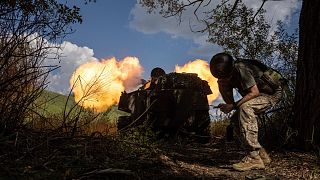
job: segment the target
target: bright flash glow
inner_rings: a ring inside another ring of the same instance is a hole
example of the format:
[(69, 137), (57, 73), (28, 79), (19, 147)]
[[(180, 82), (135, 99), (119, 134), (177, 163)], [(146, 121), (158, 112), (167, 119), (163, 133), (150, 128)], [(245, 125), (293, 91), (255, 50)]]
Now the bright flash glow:
[(105, 59), (98, 61), (89, 62), (78, 67), (71, 77), (70, 82), (71, 88), (74, 94), (76, 102), (83, 107), (92, 109), (96, 112), (101, 112), (107, 110), (111, 106), (119, 102), (119, 98), (121, 94), (124, 90), (128, 91), (132, 90), (138, 86), (141, 82), (141, 76), (143, 69), (139, 62), (138, 58), (134, 57), (127, 57), (122, 60), (118, 61), (115, 58)]
[(210, 71), (209, 65), (206, 61), (199, 59), (194, 60), (196, 61), (191, 61), (186, 64), (182, 66), (180, 66), (176, 65), (175, 70), (176, 72), (180, 73), (184, 72), (189, 73), (197, 73), (200, 78), (207, 81), (212, 91), (212, 95), (208, 95), (208, 100), (210, 105), (219, 95), (219, 91), (218, 88), (217, 79), (214, 77), (212, 75)]

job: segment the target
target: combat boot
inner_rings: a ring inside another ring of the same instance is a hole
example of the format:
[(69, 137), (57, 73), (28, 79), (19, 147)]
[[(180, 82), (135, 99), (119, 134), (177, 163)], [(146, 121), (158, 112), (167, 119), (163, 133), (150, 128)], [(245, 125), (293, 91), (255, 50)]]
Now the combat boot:
[(237, 170), (238, 171), (246, 171), (254, 169), (264, 169), (265, 167), (265, 166), (260, 156), (258, 151), (253, 151), (249, 153), (251, 154), (247, 156), (242, 159), (241, 162), (234, 164), (233, 165), (233, 169)]
[(271, 159), (268, 154), (264, 148), (261, 148), (259, 151), (259, 156), (260, 156), (262, 160), (265, 165), (269, 164), (271, 161)]

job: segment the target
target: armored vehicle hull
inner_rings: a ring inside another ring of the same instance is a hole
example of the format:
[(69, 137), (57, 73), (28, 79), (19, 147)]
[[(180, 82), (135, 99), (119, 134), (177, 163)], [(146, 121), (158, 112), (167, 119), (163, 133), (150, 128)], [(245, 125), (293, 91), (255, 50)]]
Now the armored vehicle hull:
[(206, 141), (209, 137), (209, 124), (210, 126), (209, 108), (207, 96), (212, 93), (208, 84), (206, 81), (200, 79), (197, 74), (185, 73), (171, 73), (160, 77), (149, 89), (140, 88), (136, 91), (129, 93), (123, 92), (120, 98), (118, 109), (130, 113), (130, 116), (121, 116), (118, 120), (118, 130), (123, 130), (141, 125), (149, 127), (158, 134), (159, 138), (164, 137), (170, 137), (178, 135), (193, 137)]

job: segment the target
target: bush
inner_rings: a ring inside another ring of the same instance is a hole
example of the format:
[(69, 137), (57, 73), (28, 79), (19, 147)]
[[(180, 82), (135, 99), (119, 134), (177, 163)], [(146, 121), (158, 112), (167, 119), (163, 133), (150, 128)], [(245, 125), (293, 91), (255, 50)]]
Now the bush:
[(79, 14), (79, 8), (76, 7), (70, 8), (53, 0), (33, 1), (28, 1), (2, 0), (0, 3), (0, 35), (0, 112), (1, 116), (0, 123), (0, 132), (7, 131), (11, 131), (22, 127), (24, 121), (33, 111), (34, 102), (46, 85), (46, 78), (49, 72), (57, 68), (57, 66), (45, 66), (43, 63), (49, 54), (53, 54), (53, 49), (58, 48), (51, 45), (56, 41), (70, 32), (69, 25), (77, 22), (81, 22), (81, 18)]

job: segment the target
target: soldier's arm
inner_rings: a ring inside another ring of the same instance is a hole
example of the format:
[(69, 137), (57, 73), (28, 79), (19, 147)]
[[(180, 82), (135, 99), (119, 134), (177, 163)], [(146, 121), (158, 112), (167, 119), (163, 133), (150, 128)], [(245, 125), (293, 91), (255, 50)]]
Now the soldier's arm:
[(242, 88), (246, 90), (247, 90), (248, 93), (247, 94), (243, 96), (243, 98), (239, 100), (239, 101), (234, 104), (234, 108), (240, 107), (242, 104), (258, 96), (259, 96), (259, 90), (255, 80), (250, 69), (243, 67), (244, 68), (240, 68), (239, 71), (241, 83)]
[(247, 90), (249, 91), (248, 94), (247, 94), (234, 105), (237, 107), (239, 107), (244, 103), (258, 96), (259, 96), (259, 90), (257, 86), (258, 85), (255, 85), (251, 87)]
[(219, 80), (218, 83), (219, 91), (222, 97), (226, 104), (233, 104), (234, 102), (233, 92), (233, 88), (230, 86), (228, 82)]

